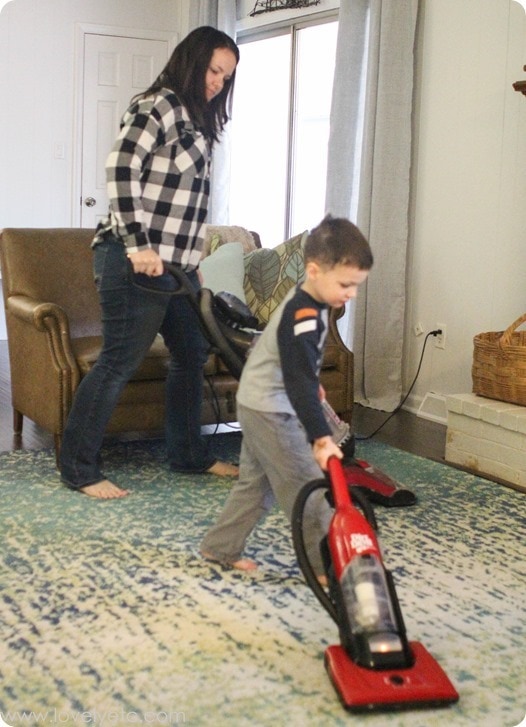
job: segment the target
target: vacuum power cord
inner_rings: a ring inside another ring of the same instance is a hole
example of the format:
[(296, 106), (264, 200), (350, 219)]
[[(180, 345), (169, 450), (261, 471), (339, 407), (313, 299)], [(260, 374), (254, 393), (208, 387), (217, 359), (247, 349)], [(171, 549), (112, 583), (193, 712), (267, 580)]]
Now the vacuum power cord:
[(373, 432), (366, 436), (357, 436), (354, 438), (358, 441), (365, 441), (370, 439), (376, 435), (391, 419), (394, 416), (400, 411), (407, 400), (413, 389), (420, 373), (426, 347), (428, 340), (431, 336), (435, 337), (442, 334), (442, 329), (437, 329), (427, 333), (423, 344), (419, 362), (415, 376), (407, 392), (395, 409), (390, 414)]

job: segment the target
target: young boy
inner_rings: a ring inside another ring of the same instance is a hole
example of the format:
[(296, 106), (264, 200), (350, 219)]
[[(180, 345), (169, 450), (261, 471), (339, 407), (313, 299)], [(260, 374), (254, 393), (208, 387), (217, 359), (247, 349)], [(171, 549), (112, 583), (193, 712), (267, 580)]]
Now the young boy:
[[(331, 455), (342, 458), (342, 452), (333, 441), (321, 405), (324, 392), (318, 380), (327, 332), (329, 307), (341, 307), (350, 299), (356, 297), (358, 286), (365, 281), (374, 260), (368, 243), (356, 226), (346, 219), (332, 218), (329, 214), (309, 235), (304, 246), (305, 278), (303, 283), (290, 291), (272, 317), (248, 358), (243, 370), (237, 395), (237, 412), (243, 435), (240, 459), (240, 474), (215, 525), (207, 532), (201, 544), (201, 554), (207, 559), (223, 563), (241, 570), (252, 570), (258, 567), (255, 562), (241, 557), (246, 540), (260, 519), (277, 500), (290, 522), (295, 498), (305, 484), (322, 476)], [(331, 512), (321, 490), (310, 498), (306, 509), (304, 526), (307, 555), (318, 577), (324, 576), (319, 544), (326, 533)]]

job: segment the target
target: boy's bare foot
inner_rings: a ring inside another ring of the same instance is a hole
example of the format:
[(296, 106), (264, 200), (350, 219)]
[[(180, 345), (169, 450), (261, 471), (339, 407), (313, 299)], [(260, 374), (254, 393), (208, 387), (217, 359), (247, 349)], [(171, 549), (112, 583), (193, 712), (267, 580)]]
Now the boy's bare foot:
[(222, 561), (210, 554), (205, 552), (201, 552), (201, 554), (205, 559), (213, 562), (220, 563), (231, 566), (232, 568), (237, 569), (243, 571), (252, 571), (258, 569), (257, 563), (249, 559), (242, 559), (229, 563)]
[(99, 499), (115, 499), (123, 497), (129, 494), (129, 491), (120, 488), (108, 480), (102, 480), (102, 481), (79, 488), (80, 492), (91, 497)]
[(236, 561), (231, 564), (233, 568), (244, 571), (252, 571), (257, 570), (258, 566), (255, 562), (249, 559), (241, 559)]
[(328, 580), (326, 576), (324, 575), (318, 575), (317, 578), (318, 581), (321, 586), (326, 588), (328, 585)]
[(224, 477), (239, 477), (239, 467), (230, 463), (224, 462), (217, 460), (205, 473), (210, 474), (217, 476)]

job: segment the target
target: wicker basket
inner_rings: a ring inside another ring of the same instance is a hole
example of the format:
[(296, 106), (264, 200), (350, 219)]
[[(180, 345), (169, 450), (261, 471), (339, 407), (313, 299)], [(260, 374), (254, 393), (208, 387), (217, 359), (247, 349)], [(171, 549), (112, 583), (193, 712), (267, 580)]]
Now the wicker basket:
[(526, 321), (526, 313), (513, 323), (503, 332), (494, 332), (480, 333), (474, 337), (474, 351), (472, 371), (473, 392), (478, 395), (511, 403), (526, 406), (526, 331), (515, 331), (519, 326)]

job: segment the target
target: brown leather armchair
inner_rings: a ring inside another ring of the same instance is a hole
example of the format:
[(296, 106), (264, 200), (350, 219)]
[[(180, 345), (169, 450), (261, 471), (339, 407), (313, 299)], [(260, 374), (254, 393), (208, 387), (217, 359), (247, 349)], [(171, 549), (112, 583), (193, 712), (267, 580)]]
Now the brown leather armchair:
[[(100, 351), (101, 341), (100, 310), (97, 291), (93, 283), (91, 242), (94, 230), (73, 229), (4, 229), (0, 239), (0, 256), (11, 374), (12, 399), (15, 433), (21, 433), (24, 415), (53, 434), (58, 458), (64, 426), (79, 382), (94, 364)], [(164, 426), (164, 391), (169, 355), (159, 335), (147, 357), (123, 392), (108, 427), (108, 433), (143, 431), (162, 431)], [(205, 386), (202, 424), (235, 421), (235, 396), (237, 382), (218, 361), (216, 356), (210, 356), (205, 373), (213, 378), (213, 388)]]
[[(79, 382), (97, 360), (101, 345), (101, 326), (98, 294), (93, 283), (91, 246), (93, 230), (75, 228), (49, 229), (3, 229), (0, 238), (0, 258), (8, 340), (15, 433), (21, 433), (24, 417), (28, 417), (54, 435), (57, 458), (66, 421)], [(164, 426), (164, 391), (169, 355), (159, 335), (148, 355), (123, 392), (108, 426), (107, 433), (162, 431)], [(338, 336), (334, 314), (331, 318), (331, 327), (321, 378), (329, 400), (342, 417), (350, 421), (353, 397), (353, 358)], [(237, 382), (216, 355), (210, 354), (205, 371), (208, 382), (205, 386), (202, 419), (203, 424), (236, 422), (235, 401)], [(250, 290), (250, 269), (244, 285)]]

